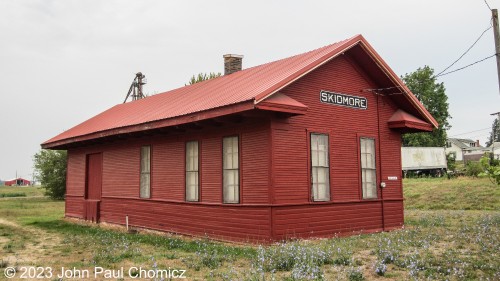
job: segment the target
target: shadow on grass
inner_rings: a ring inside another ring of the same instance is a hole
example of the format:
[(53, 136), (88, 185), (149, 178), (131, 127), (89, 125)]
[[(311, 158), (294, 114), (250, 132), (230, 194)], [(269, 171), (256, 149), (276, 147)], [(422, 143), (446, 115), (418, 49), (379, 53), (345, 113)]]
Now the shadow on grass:
[(32, 226), (41, 228), (48, 231), (79, 237), (83, 239), (91, 239), (95, 241), (102, 241), (105, 236), (106, 240), (125, 241), (132, 243), (136, 243), (154, 246), (156, 248), (160, 248), (164, 250), (179, 250), (191, 253), (200, 251), (201, 248), (235, 257), (251, 257), (255, 256), (256, 252), (254, 248), (242, 246), (235, 246), (227, 245), (207, 239), (184, 239), (176, 237), (168, 237), (155, 234), (134, 234), (100, 228), (99, 226), (88, 226), (71, 223), (63, 220), (49, 220), (47, 221), (36, 221), (28, 224)]

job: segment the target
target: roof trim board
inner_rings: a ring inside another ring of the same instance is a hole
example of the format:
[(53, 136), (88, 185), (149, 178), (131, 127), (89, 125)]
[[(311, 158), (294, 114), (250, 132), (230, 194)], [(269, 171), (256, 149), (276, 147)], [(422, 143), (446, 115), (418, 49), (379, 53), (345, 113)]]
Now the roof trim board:
[[(359, 40), (347, 46), (349, 47), (344, 48), (342, 52), (337, 52), (332, 55), (331, 52), (320, 59), (316, 60), (319, 61), (323, 60), (322, 62), (314, 66), (308, 70), (304, 72), (297, 72), (300, 74), (293, 78), (289, 81), (280, 86), (276, 89), (267, 94), (263, 93), (257, 96), (256, 95), (255, 103), (258, 103), (262, 101), (283, 89), (313, 71), (337, 57), (341, 55), (346, 51), (357, 45), (361, 41)], [(357, 36), (347, 40), (349, 41), (357, 38)], [(307, 66), (302, 69), (308, 69), (309, 65)], [(311, 65), (315, 63), (311, 63)]]

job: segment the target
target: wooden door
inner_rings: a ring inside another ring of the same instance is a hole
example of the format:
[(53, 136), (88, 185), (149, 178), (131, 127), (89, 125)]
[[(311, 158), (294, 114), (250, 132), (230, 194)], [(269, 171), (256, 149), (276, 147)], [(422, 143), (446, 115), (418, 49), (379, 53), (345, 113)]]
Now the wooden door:
[(99, 210), (101, 198), (102, 186), (102, 153), (98, 153), (94, 154), (87, 154), (86, 180), (85, 201), (85, 219), (97, 222), (99, 221)]

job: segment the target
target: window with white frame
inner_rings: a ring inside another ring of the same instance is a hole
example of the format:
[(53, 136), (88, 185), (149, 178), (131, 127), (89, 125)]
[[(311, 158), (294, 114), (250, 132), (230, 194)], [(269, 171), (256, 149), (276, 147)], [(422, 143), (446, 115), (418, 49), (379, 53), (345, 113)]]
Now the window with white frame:
[(223, 138), (223, 199), (224, 203), (239, 203), (239, 141), (237, 136), (229, 137)]
[(360, 141), (361, 170), (362, 178), (362, 187), (363, 199), (372, 199), (377, 198), (376, 170), (375, 145), (375, 140), (371, 138), (361, 138)]
[(140, 197), (143, 198), (150, 198), (150, 178), (151, 156), (151, 147), (149, 146), (141, 146), (140, 161)]
[(198, 141), (191, 141), (186, 143), (186, 188), (186, 201), (199, 201), (199, 146)]
[(311, 150), (311, 169), (312, 201), (326, 201), (330, 200), (330, 189), (329, 166), (329, 146), (328, 135), (324, 134), (317, 134), (313, 133), (310, 138)]

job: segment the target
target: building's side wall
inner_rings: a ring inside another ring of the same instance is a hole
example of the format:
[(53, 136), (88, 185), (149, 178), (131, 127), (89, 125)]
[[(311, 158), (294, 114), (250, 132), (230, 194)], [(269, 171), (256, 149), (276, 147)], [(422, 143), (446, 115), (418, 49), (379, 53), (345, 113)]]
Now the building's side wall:
[[(259, 240), (269, 240), (271, 235), (269, 199), (269, 150), (270, 126), (268, 119), (249, 119), (240, 124), (224, 123), (219, 127), (211, 127), (200, 130), (194, 130), (181, 134), (139, 138), (79, 149), (68, 150), (68, 163), (66, 216), (83, 218), (84, 207), (86, 154), (103, 152), (102, 196), (100, 214), (101, 221), (121, 224), (125, 224), (125, 217), (129, 216), (129, 225), (175, 232), (190, 235), (208, 235), (219, 239), (246, 241)], [(240, 139), (240, 157), (241, 197), (240, 204), (222, 204), (222, 137), (238, 135)], [(200, 202), (185, 202), (185, 142), (199, 140), (200, 154)], [(151, 198), (147, 199), (140, 198), (139, 188), (140, 174), (140, 147), (146, 145), (151, 145)]]
[(83, 151), (79, 150), (68, 150), (67, 159), (67, 169), (65, 209), (66, 216), (74, 217), (83, 218), (84, 213), (83, 207), (83, 203), (85, 192), (85, 183), (86, 161), (86, 155)]
[[(272, 125), (274, 202), (282, 207), (274, 209), (275, 234), (276, 238), (284, 238), (292, 236), (328, 236), (339, 232), (362, 231), (374, 231), (401, 226), (403, 222), (403, 209), (400, 150), (401, 146), (401, 137), (399, 133), (388, 128), (387, 121), (398, 108), (387, 96), (377, 96), (362, 89), (378, 88), (355, 62), (344, 56), (340, 56), (307, 75), (280, 92), (285, 94), (308, 106), (307, 114), (283, 120), (276, 120)], [(308, 134), (313, 133), (328, 133), (330, 149), (330, 188), (331, 200), (327, 202), (313, 202), (310, 198), (310, 167)], [(375, 137), (377, 146), (377, 185), (383, 180), (387, 185), (382, 194), (379, 188), (377, 200), (362, 200), (359, 152), (359, 137)], [(367, 98), (369, 108), (362, 110), (320, 103), (320, 90), (349, 94)], [(397, 177), (397, 180), (388, 180), (388, 177)]]
[(463, 161), (463, 153), (462, 149), (455, 144), (453, 143), (451, 143), (451, 147), (446, 147), (446, 154), (451, 153), (455, 153), (456, 157), (455, 160), (458, 161)]

